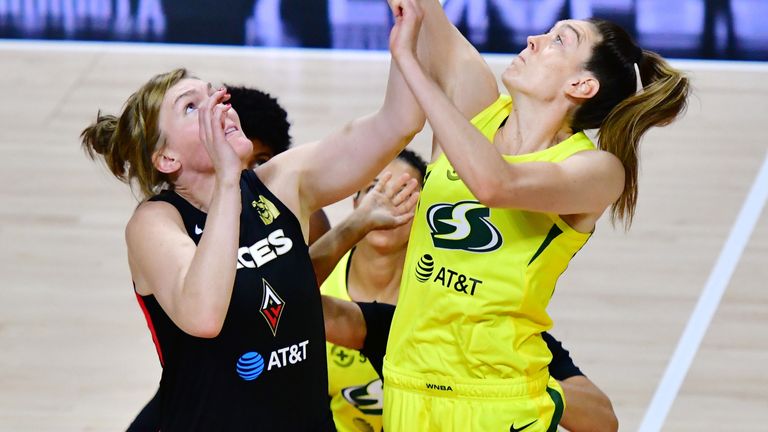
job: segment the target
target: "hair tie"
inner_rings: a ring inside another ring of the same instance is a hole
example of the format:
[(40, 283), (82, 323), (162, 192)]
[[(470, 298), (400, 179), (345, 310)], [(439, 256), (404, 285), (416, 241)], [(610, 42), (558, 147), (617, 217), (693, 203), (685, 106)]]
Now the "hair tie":
[(644, 88), (641, 77), (639, 67), (637, 63), (633, 63), (636, 76), (636, 94), (640, 94), (644, 93)]

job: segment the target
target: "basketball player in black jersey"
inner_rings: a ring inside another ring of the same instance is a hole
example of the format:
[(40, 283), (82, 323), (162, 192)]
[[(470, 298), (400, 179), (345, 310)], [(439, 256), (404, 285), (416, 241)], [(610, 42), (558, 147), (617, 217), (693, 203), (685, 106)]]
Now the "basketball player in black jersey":
[(114, 176), (132, 185), (147, 199), (138, 206), (126, 228), (129, 265), (137, 298), (146, 316), (163, 368), (160, 388), (161, 426), (162, 431), (223, 430), (334, 430), (327, 402), (327, 378), (321, 301), (306, 245), (309, 214), (354, 192), (376, 175), (423, 125), (423, 114), (399, 108), (413, 105), (402, 100), (412, 97), (393, 67), (384, 103), (377, 112), (352, 122), (323, 140), (291, 149), (252, 170), (245, 170), (253, 145), (242, 133), (238, 116), (227, 103), (227, 89), (213, 90), (207, 82), (190, 78), (182, 68), (153, 78), (129, 98), (119, 116), (102, 115), (82, 133), (83, 146), (91, 157), (102, 157)]

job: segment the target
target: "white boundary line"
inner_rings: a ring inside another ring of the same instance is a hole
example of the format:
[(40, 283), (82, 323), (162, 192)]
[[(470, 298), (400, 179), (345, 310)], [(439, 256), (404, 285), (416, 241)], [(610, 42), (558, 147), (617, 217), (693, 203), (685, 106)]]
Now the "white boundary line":
[(372, 61), (387, 60), (391, 57), (388, 51), (296, 48), (286, 47), (262, 47), (254, 46), (173, 44), (149, 42), (120, 42), (74, 41), (24, 40), (0, 39), (0, 50), (37, 52), (42, 51), (67, 52), (123, 53), (158, 55), (221, 56), (252, 57), (263, 56), (270, 57), (333, 60), (351, 60)]
[(768, 198), (768, 153), (745, 201), (699, 299), (674, 352), (640, 426), (639, 432), (655, 432), (660, 431), (702, 341), (744, 250), (750, 238)]
[[(19, 51), (109, 52), (117, 52), (156, 55), (176, 54), (181, 55), (192, 55), (254, 57), (262, 56), (284, 58), (303, 58), (325, 60), (350, 60), (373, 61), (387, 60), (391, 57), (387, 51), (367, 50), (317, 49), (279, 47), (266, 47), (244, 46), (175, 44), (148, 42), (99, 42), (91, 41), (0, 39), (0, 50)], [(687, 70), (756, 72), (768, 72), (768, 62), (750, 61), (670, 59), (671, 63), (677, 67)], [(490, 64), (508, 64), (514, 56), (513, 54), (487, 53), (483, 55)]]

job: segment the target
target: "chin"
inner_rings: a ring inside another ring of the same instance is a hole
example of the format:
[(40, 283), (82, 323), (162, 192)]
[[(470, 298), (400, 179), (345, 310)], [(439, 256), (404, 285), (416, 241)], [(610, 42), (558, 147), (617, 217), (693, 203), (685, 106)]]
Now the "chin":
[(501, 77), (501, 81), (504, 86), (507, 90), (510, 94), (514, 88), (516, 88), (517, 77), (517, 73), (509, 68), (507, 68), (504, 72)]
[(228, 141), (237, 154), (248, 159), (250, 158), (253, 151), (253, 145), (251, 141), (243, 135), (241, 134), (236, 137), (229, 138)]

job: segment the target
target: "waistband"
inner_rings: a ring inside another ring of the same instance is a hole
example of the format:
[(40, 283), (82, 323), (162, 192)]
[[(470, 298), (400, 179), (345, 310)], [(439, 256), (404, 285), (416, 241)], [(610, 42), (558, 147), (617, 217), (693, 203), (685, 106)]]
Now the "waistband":
[(510, 398), (538, 396), (546, 391), (550, 376), (547, 368), (534, 375), (519, 378), (503, 379), (470, 378), (420, 374), (402, 370), (397, 368), (385, 359), (383, 368), (385, 388), (396, 388), (444, 397), (459, 398)]

